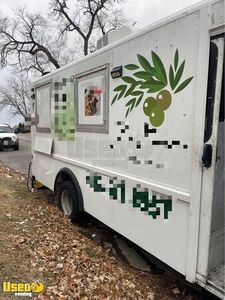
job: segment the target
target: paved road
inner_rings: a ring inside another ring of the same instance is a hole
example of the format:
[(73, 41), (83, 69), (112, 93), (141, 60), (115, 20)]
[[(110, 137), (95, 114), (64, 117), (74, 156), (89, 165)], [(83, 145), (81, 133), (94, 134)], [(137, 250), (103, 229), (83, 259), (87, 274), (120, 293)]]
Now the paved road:
[(29, 163), (31, 159), (31, 144), (29, 138), (25, 137), (21, 137), (20, 140), (20, 147), (18, 151), (10, 150), (0, 151), (0, 163), (2, 163), (14, 169), (18, 170), (22, 173), (27, 174), (28, 172)]

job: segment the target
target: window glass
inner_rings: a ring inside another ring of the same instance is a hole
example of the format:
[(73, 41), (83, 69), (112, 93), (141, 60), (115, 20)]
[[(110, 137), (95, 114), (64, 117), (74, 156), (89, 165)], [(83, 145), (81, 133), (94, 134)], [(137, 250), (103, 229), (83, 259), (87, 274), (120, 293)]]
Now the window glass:
[(12, 131), (10, 127), (6, 126), (0, 126), (0, 133), (12, 133)]
[(219, 122), (224, 122), (225, 109), (224, 104), (225, 101), (224, 96), (224, 83), (225, 85), (224, 78), (224, 62), (223, 65), (223, 72), (222, 87), (221, 96), (220, 107)]
[(38, 128), (50, 128), (50, 121), (51, 123), (50, 116), (50, 83), (49, 83), (36, 88), (36, 107), (38, 118)]
[(212, 42), (210, 44), (209, 71), (208, 76), (208, 78), (207, 100), (206, 107), (205, 125), (204, 142), (205, 144), (210, 138), (212, 133), (213, 119), (214, 104), (216, 81), (217, 67), (218, 53), (218, 49), (216, 45)]

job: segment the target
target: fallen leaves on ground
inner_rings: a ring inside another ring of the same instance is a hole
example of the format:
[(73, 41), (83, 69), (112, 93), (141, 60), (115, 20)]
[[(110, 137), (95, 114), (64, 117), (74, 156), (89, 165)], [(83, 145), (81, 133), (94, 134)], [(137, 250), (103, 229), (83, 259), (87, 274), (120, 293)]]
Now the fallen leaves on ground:
[[(24, 176), (4, 166), (0, 166), (0, 225), (1, 229), (0, 244), (0, 278), (5, 281), (27, 282), (31, 283), (38, 280), (45, 285), (45, 292), (35, 295), (35, 298), (43, 300), (53, 299), (62, 300), (80, 299), (84, 300), (129, 299), (184, 299), (188, 300), (201, 298), (182, 287), (174, 280), (162, 274), (151, 274), (136, 270), (110, 253), (97, 242), (89, 239), (80, 233), (79, 227), (70, 223), (68, 219), (59, 211), (52, 200), (53, 196), (46, 190), (31, 193), (26, 190)], [(14, 294), (0, 294), (0, 299), (15, 299)]]

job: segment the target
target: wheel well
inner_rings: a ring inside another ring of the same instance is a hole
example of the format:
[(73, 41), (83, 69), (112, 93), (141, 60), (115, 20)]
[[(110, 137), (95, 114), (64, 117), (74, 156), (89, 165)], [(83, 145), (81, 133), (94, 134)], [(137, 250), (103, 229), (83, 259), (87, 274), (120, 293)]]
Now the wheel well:
[(54, 191), (57, 195), (57, 188), (59, 184), (65, 181), (71, 181), (74, 185), (75, 191), (76, 189), (76, 194), (78, 201), (78, 205), (79, 211), (83, 211), (84, 209), (83, 202), (83, 198), (81, 189), (78, 181), (76, 177), (72, 171), (67, 168), (64, 168), (60, 170), (57, 175), (56, 178), (54, 186)]

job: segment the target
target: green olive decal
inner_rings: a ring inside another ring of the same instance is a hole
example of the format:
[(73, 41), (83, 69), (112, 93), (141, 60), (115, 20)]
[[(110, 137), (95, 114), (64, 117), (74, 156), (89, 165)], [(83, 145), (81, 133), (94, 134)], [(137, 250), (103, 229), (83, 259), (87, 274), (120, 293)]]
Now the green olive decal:
[(156, 101), (155, 98), (151, 97), (148, 97), (144, 102), (143, 106), (143, 110), (146, 115), (149, 116), (153, 108), (156, 107), (157, 103), (156, 105)]
[(123, 75), (121, 84), (115, 87), (114, 90), (115, 94), (112, 100), (111, 105), (117, 102), (118, 100), (130, 97), (125, 105), (126, 109), (125, 119), (129, 114), (141, 104), (143, 111), (151, 125), (155, 127), (159, 127), (163, 124), (165, 117), (165, 111), (172, 105), (173, 96), (187, 87), (193, 79), (194, 76), (182, 79), (185, 65), (185, 60), (180, 60), (179, 49), (176, 49), (173, 60), (169, 66), (168, 73), (163, 62), (156, 52), (151, 51), (151, 59), (140, 54), (137, 54), (137, 59), (135, 63), (132, 62), (123, 66), (126, 71), (125, 77)]
[(149, 120), (151, 124), (155, 127), (157, 127), (161, 126), (164, 121), (165, 115), (163, 110), (159, 107), (154, 107), (151, 111), (150, 115), (149, 116)]
[(169, 91), (165, 90), (163, 90), (159, 92), (156, 97), (157, 106), (159, 107), (163, 110), (164, 110), (168, 109), (171, 104), (172, 100), (172, 97)]

